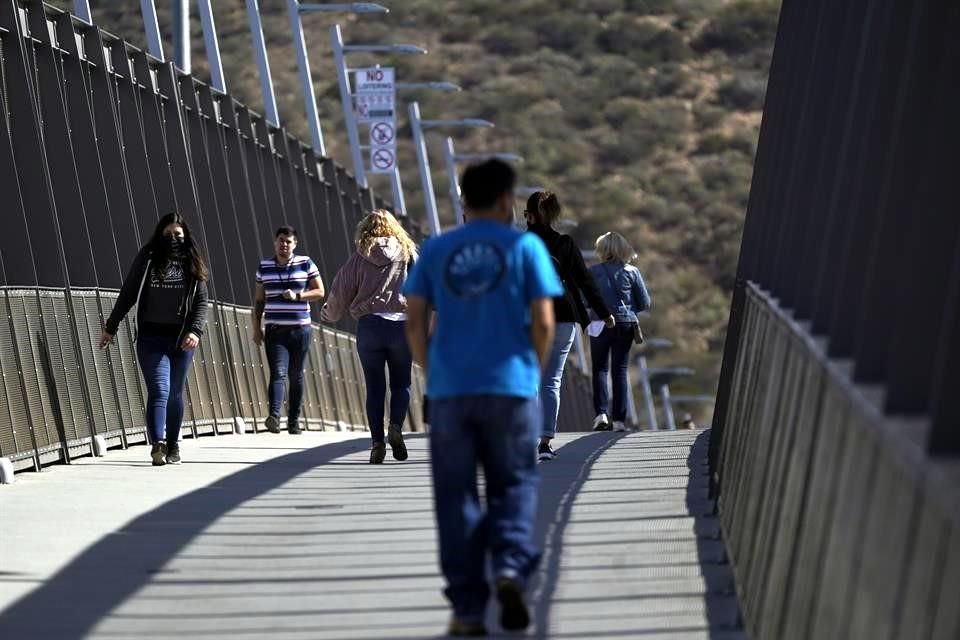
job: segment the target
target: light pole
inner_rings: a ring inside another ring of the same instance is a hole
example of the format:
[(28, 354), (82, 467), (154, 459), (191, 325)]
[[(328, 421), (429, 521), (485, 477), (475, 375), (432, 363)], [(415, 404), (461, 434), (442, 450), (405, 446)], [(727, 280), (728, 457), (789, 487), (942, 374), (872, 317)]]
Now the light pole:
[(326, 154), (315, 94), (302, 24), (301, 15), (310, 13), (329, 12), (344, 12), (358, 14), (385, 14), (389, 12), (387, 8), (375, 3), (306, 4), (295, 0), (287, 0), (289, 18), (297, 60), (301, 86), (311, 138), (311, 143), (314, 153), (323, 158)]
[(455, 219), (457, 225), (464, 224), (464, 213), (462, 205), (456, 166), (457, 162), (465, 162), (480, 161), (495, 158), (507, 162), (522, 163), (522, 158), (516, 154), (506, 153), (490, 153), (456, 154), (452, 137), (447, 137), (444, 146), (444, 154), (448, 177), (448, 188)]
[(654, 401), (654, 396), (650, 381), (650, 370), (647, 363), (647, 356), (652, 356), (655, 352), (669, 349), (673, 347), (673, 343), (669, 340), (661, 338), (653, 338), (645, 341), (637, 358), (638, 369), (640, 378), (639, 382), (644, 398), (645, 409), (651, 430), (657, 430), (658, 426)]
[[(427, 54), (427, 50), (416, 45), (406, 44), (359, 44), (344, 45), (340, 25), (334, 25), (330, 31), (339, 87), (354, 169), (354, 174), (359, 185), (366, 188), (367, 183), (363, 151), (359, 138), (359, 132), (350, 84), (349, 71), (345, 62), (345, 54), (350, 53), (378, 53)], [(391, 174), (391, 184), (395, 210), (405, 214), (405, 204), (399, 177), (399, 171), (395, 168)]]
[(428, 153), (423, 133), (426, 130), (434, 128), (464, 127), (475, 128), (492, 128), (494, 124), (486, 120), (471, 118), (456, 120), (422, 120), (418, 103), (414, 101), (409, 104), (409, 115), (414, 144), (417, 155), (427, 216), (431, 229), (431, 234), (435, 236), (440, 234), (440, 225), (435, 195), (430, 170)]

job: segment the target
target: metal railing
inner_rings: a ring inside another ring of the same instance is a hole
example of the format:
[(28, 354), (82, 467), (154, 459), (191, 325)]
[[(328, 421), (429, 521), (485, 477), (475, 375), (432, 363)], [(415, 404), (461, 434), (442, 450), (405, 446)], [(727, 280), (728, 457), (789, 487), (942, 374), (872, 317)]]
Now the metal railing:
[(960, 143), (957, 111), (960, 107), (960, 10), (947, 2), (784, 0), (781, 13), (748, 208), (711, 439), (711, 483), (735, 573), (746, 630), (755, 638), (960, 638), (960, 615), (954, 603), (960, 582), (960, 406), (954, 397), (960, 386), (960, 222), (955, 212), (956, 150)]

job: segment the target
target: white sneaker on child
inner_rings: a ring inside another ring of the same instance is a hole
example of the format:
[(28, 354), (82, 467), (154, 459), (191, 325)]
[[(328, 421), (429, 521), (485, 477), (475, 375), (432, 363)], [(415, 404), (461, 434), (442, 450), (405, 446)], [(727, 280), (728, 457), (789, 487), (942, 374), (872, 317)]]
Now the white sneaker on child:
[(613, 432), (625, 432), (628, 430), (624, 422), (620, 421), (613, 421)]
[(610, 430), (610, 423), (607, 414), (601, 414), (595, 417), (592, 427), (594, 431), (606, 431)]

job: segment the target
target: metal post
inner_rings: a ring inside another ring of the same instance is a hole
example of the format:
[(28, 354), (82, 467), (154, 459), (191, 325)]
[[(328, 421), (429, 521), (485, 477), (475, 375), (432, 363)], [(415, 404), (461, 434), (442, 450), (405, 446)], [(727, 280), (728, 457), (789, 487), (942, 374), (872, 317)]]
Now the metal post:
[(314, 153), (319, 157), (326, 156), (312, 78), (300, 13), (300, 7), (299, 0), (287, 0), (288, 10), (295, 52), (296, 52), (301, 88), (304, 100), (307, 120), (311, 136), (311, 143)]
[(398, 167), (395, 165), (394, 170), (390, 175), (391, 179), (392, 194), (394, 207), (394, 211), (401, 216), (406, 216), (405, 198), (403, 192), (401, 178)]
[(141, 0), (141, 8), (148, 48), (150, 55), (162, 62), (165, 61), (164, 56), (157, 15), (156, 8), (153, 0)]
[(353, 99), (351, 93), (349, 77), (344, 57), (344, 45), (340, 25), (335, 25), (330, 28), (331, 39), (342, 105), (353, 162), (354, 173), (357, 184), (366, 189), (367, 183), (364, 160), (359, 140), (358, 127)]
[(436, 236), (440, 234), (440, 225), (430, 169), (427, 149), (421, 126), (421, 121), (419, 105), (416, 101), (409, 104), (409, 118), (416, 152), (418, 160), (427, 218), (431, 228), (432, 235)]
[(205, 46), (211, 77), (211, 86), (218, 91), (225, 94), (227, 91), (213, 12), (210, 0), (198, 0), (198, 4), (204, 36)]
[(461, 226), (464, 222), (464, 214), (461, 201), (461, 196), (457, 173), (455, 157), (454, 143), (452, 137), (447, 137), (444, 146), (444, 152), (447, 172), (448, 174), (449, 194), (456, 224)]
[(584, 373), (589, 373), (588, 365), (586, 360), (586, 356), (583, 335), (578, 326), (575, 335), (574, 347), (577, 361), (578, 368)]
[(649, 380), (649, 372), (646, 358), (643, 354), (638, 357), (638, 367), (640, 378), (639, 382), (643, 393), (645, 406), (649, 423), (649, 428), (655, 432), (658, 428), (653, 392)]
[(93, 23), (93, 19), (88, 0), (73, 0), (73, 14), (91, 26)]
[(627, 406), (627, 416), (630, 423), (639, 429), (639, 421), (637, 409), (630, 376), (629, 366), (627, 372), (627, 395), (625, 399)]
[[(259, 70), (266, 122), (275, 128), (279, 127), (279, 118), (267, 53), (260, 14), (257, 0), (246, 0), (246, 6), (252, 39), (254, 53)], [(142, 0), (146, 2), (153, 0)]]
[(191, 61), (189, 15), (189, 0), (173, 0), (172, 13), (172, 22), (174, 57), (174, 63), (177, 69), (185, 74), (191, 74)]
[(670, 394), (669, 387), (667, 384), (663, 384), (660, 388), (660, 392), (664, 415), (668, 430), (676, 430), (676, 424)]

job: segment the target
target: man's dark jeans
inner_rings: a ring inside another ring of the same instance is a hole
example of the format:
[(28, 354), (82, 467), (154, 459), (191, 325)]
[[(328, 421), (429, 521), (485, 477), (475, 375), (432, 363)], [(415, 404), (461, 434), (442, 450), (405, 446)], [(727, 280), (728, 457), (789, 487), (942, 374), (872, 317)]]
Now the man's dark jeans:
[(366, 412), (372, 440), (376, 442), (384, 442), (384, 408), (387, 386), (385, 367), (389, 370), (390, 406), (390, 424), (403, 425), (409, 409), (412, 374), (412, 357), (405, 335), (405, 322), (389, 320), (372, 314), (359, 318), (357, 329), (357, 347), (366, 385)]
[(283, 404), (285, 383), (289, 378), (288, 423), (292, 424), (299, 419), (303, 400), (303, 370), (312, 337), (312, 326), (294, 326), (268, 325), (265, 334), (265, 343), (270, 372), (269, 395), (270, 415), (279, 418)]
[[(593, 396), (595, 415), (608, 414), (611, 420), (622, 422), (626, 419), (627, 407), (629, 354), (633, 344), (634, 334), (634, 324), (618, 322), (614, 328), (604, 328), (599, 336), (591, 337), (591, 347)], [(612, 368), (613, 377), (613, 393), (612, 412), (609, 411), (608, 377)]]
[[(533, 542), (537, 499), (538, 479), (536, 455), (542, 420), (537, 398), (479, 395), (431, 400), (430, 415), (431, 422), (430, 441), (434, 494), (442, 570), (448, 584), (445, 594), (452, 604), (455, 617), (464, 622), (482, 622), (489, 593), (485, 572), (486, 558), (489, 552), (494, 577), (509, 576), (525, 584), (539, 562), (540, 555)], [(477, 483), (477, 463), (482, 466), (486, 483), (486, 513), (479, 498)]]
[(156, 336), (140, 334), (136, 342), (136, 352), (139, 365), (143, 374), (148, 394), (146, 412), (146, 423), (151, 443), (165, 442), (169, 445), (178, 443), (184, 411), (184, 391), (188, 372), (196, 350), (183, 351), (180, 347), (176, 336)]

